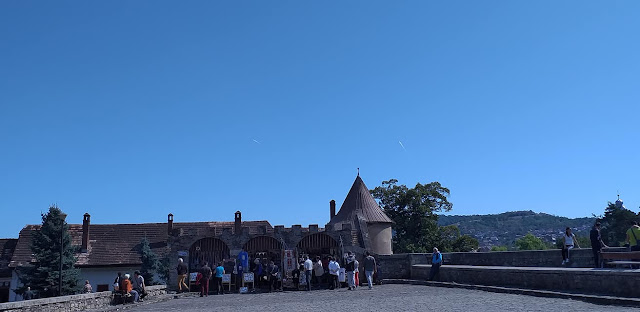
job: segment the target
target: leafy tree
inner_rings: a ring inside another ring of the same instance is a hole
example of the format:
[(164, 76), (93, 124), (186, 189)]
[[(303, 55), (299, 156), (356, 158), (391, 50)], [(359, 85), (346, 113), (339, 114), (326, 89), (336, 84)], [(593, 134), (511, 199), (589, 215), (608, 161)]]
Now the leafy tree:
[(74, 267), (77, 260), (75, 255), (78, 250), (78, 246), (72, 246), (67, 224), (62, 217), (62, 212), (57, 206), (53, 205), (49, 209), (48, 213), (42, 215), (42, 225), (39, 229), (32, 232), (32, 239), (30, 247), (35, 261), (28, 265), (17, 268), (22, 286), (15, 292), (22, 295), (28, 286), (43, 297), (50, 296), (57, 294), (59, 284), (60, 270), (60, 259), (61, 239), (63, 243), (62, 260), (62, 293), (57, 295), (64, 295), (73, 294), (80, 290), (81, 285), (78, 284), (79, 274), (79, 270)]
[(622, 246), (626, 238), (626, 232), (631, 226), (633, 221), (639, 217), (633, 212), (625, 208), (622, 205), (618, 206), (616, 204), (609, 202), (605, 210), (604, 218), (602, 220), (602, 224), (603, 224), (601, 232), (603, 240), (608, 246)]
[(476, 239), (468, 235), (461, 235), (460, 231), (458, 227), (454, 225), (450, 225), (444, 226), (438, 228), (438, 241), (436, 244), (442, 252), (466, 252), (478, 249), (479, 243)]
[(142, 264), (140, 272), (144, 279), (146, 285), (154, 285), (154, 272), (158, 272), (162, 268), (162, 264), (159, 260), (156, 254), (152, 251), (150, 247), (149, 242), (146, 238), (143, 238), (140, 243), (139, 252), (141, 259)]
[(398, 252), (429, 252), (441, 242), (436, 212), (452, 210), (452, 204), (446, 199), (450, 192), (438, 182), (432, 182), (428, 184), (417, 184), (413, 189), (403, 185), (397, 185), (398, 180), (392, 179), (382, 182), (382, 186), (377, 187), (370, 192), (384, 210), (395, 223), (395, 234), (393, 238), (394, 249)]
[(530, 233), (529, 233), (524, 236), (520, 238), (515, 241), (515, 246), (516, 246), (518, 250), (543, 250), (547, 249), (547, 245), (539, 238)]
[(451, 247), (451, 251), (456, 252), (467, 252), (475, 250), (477, 250), (479, 246), (479, 244), (478, 240), (468, 235), (462, 235), (456, 239), (453, 243)]
[(508, 247), (506, 246), (492, 246), (491, 249), (491, 251), (507, 251), (508, 249)]

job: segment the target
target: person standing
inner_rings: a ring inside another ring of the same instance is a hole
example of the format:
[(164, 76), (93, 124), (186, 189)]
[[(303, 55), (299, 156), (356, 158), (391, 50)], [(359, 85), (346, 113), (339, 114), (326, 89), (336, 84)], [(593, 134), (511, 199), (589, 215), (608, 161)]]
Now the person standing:
[(322, 262), (319, 256), (318, 255), (313, 263), (314, 278), (315, 276), (316, 280), (317, 286), (319, 289), (322, 282), (322, 278), (324, 274), (324, 271), (323, 267)]
[(182, 258), (179, 258), (177, 268), (176, 267), (178, 278), (178, 293), (183, 292), (183, 285), (184, 287), (185, 291), (189, 292), (189, 288), (185, 282), (186, 277), (188, 273), (188, 269)]
[(23, 300), (30, 300), (34, 298), (34, 296), (33, 292), (30, 287), (27, 287), (26, 291), (22, 294)]
[(224, 293), (224, 288), (222, 284), (223, 274), (224, 276), (225, 272), (222, 262), (219, 262), (217, 267), (215, 269), (214, 284), (215, 290), (215, 294), (218, 294), (223, 295)]
[(365, 254), (364, 267), (365, 273), (367, 280), (369, 289), (372, 289), (373, 283), (373, 276), (377, 271), (377, 267), (375, 258), (367, 251)]
[(355, 268), (355, 258), (352, 252), (350, 250), (347, 255), (345, 268), (348, 286), (348, 290), (352, 290), (355, 286), (355, 278), (354, 274)]
[(270, 283), (270, 292), (274, 290), (276, 290), (278, 277), (278, 266), (276, 265), (275, 264), (273, 260), (271, 260), (268, 265), (267, 268), (267, 272)]
[(629, 244), (631, 251), (640, 251), (640, 226), (638, 225), (638, 221), (633, 221), (633, 224), (630, 229), (627, 230), (626, 235), (626, 239), (625, 243)]
[(354, 272), (354, 279), (355, 283), (354, 284), (356, 288), (359, 287), (359, 262), (356, 257), (354, 264), (355, 267)]
[(431, 269), (429, 275), (429, 281), (433, 281), (434, 279), (439, 273), (440, 266), (442, 265), (442, 256), (438, 249), (435, 246), (433, 249), (431, 264), (432, 263)]
[(304, 264), (304, 270), (306, 281), (306, 285), (307, 291), (311, 291), (311, 284), (313, 269), (313, 262), (311, 261), (307, 255), (305, 255), (304, 258), (305, 259)]
[(570, 260), (569, 257), (569, 250), (573, 249), (574, 248), (574, 244), (579, 248), (580, 248), (576, 238), (572, 231), (570, 227), (567, 227), (563, 236), (563, 247), (562, 252), (563, 260), (562, 265), (568, 264)]
[(212, 271), (207, 262), (205, 261), (200, 271), (201, 271), (202, 276), (200, 281), (201, 285), (201, 290), (200, 297), (207, 296), (208, 296), (209, 290), (209, 283), (212, 276)]
[(609, 248), (604, 243), (602, 239), (600, 230), (601, 226), (601, 222), (596, 222), (594, 226), (590, 232), (590, 237), (593, 255), (596, 269), (601, 267), (601, 259), (600, 254), (603, 248)]
[(340, 265), (332, 258), (334, 257), (329, 257), (329, 265), (328, 263), (330, 282), (330, 288), (331, 290), (339, 288), (338, 278), (340, 267)]

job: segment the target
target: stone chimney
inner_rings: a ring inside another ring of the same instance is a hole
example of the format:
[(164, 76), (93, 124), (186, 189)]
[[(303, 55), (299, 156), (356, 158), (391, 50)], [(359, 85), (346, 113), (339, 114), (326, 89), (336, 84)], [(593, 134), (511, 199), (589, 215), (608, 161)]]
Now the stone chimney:
[(89, 240), (89, 236), (90, 218), (90, 214), (86, 213), (83, 216), (82, 237), (82, 242), (81, 251), (83, 252), (87, 252), (88, 248)]
[(168, 215), (168, 235), (172, 235), (173, 229), (173, 215), (174, 214), (170, 213)]
[(234, 231), (236, 235), (238, 235), (242, 234), (242, 226), (241, 213), (240, 211), (236, 211), (235, 214), (235, 222)]
[(334, 218), (336, 214), (336, 204), (335, 200), (331, 200), (330, 203), (330, 220)]

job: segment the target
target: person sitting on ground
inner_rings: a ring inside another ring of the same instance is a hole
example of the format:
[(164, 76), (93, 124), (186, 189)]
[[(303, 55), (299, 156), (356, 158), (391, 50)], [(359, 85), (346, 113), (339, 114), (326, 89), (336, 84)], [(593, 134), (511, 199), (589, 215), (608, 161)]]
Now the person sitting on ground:
[(442, 255), (439, 251), (438, 248), (434, 247), (433, 250), (431, 262), (432, 264), (428, 280), (432, 282), (437, 275), (439, 278), (439, 271), (440, 267), (442, 264)]
[(329, 257), (329, 263), (328, 268), (329, 266), (330, 282), (330, 288), (331, 290), (340, 288), (339, 286), (338, 277), (340, 269), (340, 265), (332, 258), (334, 257)]
[(580, 248), (576, 238), (572, 231), (570, 227), (567, 227), (563, 236), (563, 247), (562, 252), (563, 260), (562, 265), (568, 264), (570, 260), (569, 255), (569, 250), (573, 249), (574, 248), (574, 244), (579, 248)]
[(139, 300), (139, 293), (135, 290), (133, 289), (132, 284), (130, 280), (130, 276), (129, 274), (125, 274), (123, 279), (121, 279), (121, 290), (122, 290), (124, 294), (129, 294), (133, 296), (134, 302), (138, 302)]
[(633, 225), (627, 230), (625, 243), (629, 246), (631, 251), (640, 251), (640, 226), (638, 225), (638, 221), (633, 221)]
[(145, 282), (143, 277), (138, 270), (134, 272), (134, 277), (132, 281), (132, 285), (134, 290), (135, 290), (139, 293), (140, 297), (140, 301), (141, 301), (146, 297), (147, 293), (145, 289)]
[(85, 280), (85, 283), (83, 287), (83, 291), (81, 292), (86, 293), (92, 293), (92, 287), (89, 281), (90, 280)]

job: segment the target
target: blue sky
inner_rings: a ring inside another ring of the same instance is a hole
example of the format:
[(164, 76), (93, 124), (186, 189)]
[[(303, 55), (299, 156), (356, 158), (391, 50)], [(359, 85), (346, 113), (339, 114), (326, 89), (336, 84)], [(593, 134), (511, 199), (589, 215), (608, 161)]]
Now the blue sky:
[(268, 220), (274, 225), (328, 223), (330, 199), (342, 203), (356, 175), (356, 167), (370, 189), (393, 177), (408, 186), (437, 180), (451, 189), (452, 214), (482, 214), (518, 210), (531, 210), (572, 217), (600, 214), (619, 191), (627, 207), (637, 212), (640, 200), (638, 129), (640, 86), (639, 1), (437, 1), (209, 1), (173, 2), (155, 1), (1, 1), (0, 9), (0, 205), (3, 215), (0, 237), (16, 237), (23, 225), (40, 223), (40, 213), (54, 202), (70, 215), (68, 221), (81, 224), (82, 214), (89, 211), (93, 223), (164, 222), (171, 211), (179, 221), (232, 220), (234, 211), (241, 210), (245, 220)]

